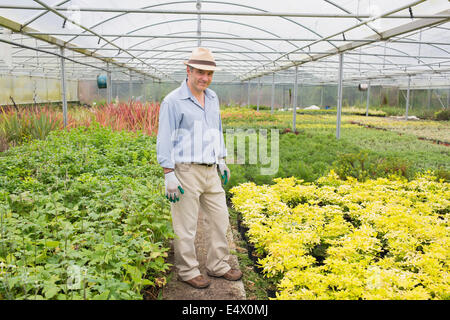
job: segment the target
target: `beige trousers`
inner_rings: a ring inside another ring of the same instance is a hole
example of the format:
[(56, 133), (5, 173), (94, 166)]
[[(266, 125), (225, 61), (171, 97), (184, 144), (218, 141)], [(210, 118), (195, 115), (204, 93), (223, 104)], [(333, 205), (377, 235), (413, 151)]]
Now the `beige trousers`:
[(179, 277), (183, 280), (189, 280), (201, 274), (194, 244), (197, 228), (197, 224), (199, 209), (204, 214), (206, 223), (205, 227), (208, 250), (207, 249), (206, 269), (209, 274), (220, 276), (227, 272), (230, 268), (227, 262), (229, 251), (226, 234), (229, 223), (229, 217), (225, 194), (215, 165), (210, 167), (195, 164), (175, 164), (175, 174), (184, 189), (184, 194), (180, 195), (180, 200), (171, 204), (172, 222), (176, 237), (174, 241), (175, 266), (178, 270)]

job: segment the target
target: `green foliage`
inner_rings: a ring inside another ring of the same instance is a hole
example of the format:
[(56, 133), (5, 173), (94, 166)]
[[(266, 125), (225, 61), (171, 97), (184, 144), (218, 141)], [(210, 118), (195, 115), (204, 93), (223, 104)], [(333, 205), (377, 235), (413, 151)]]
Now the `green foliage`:
[(337, 159), (334, 163), (334, 169), (335, 171), (341, 179), (345, 179), (348, 177), (353, 177), (359, 180), (363, 180), (367, 179), (373, 169), (373, 167), (368, 168), (367, 162), (368, 154), (365, 152), (360, 152), (356, 153), (339, 154)]
[(165, 259), (169, 248), (168, 241), (174, 236), (171, 225), (169, 207), (163, 196), (163, 185), (162, 172), (156, 160), (155, 138), (138, 133), (114, 132), (96, 125), (89, 128), (81, 127), (66, 131), (52, 131), (46, 140), (35, 140), (31, 143), (10, 149), (0, 155), (0, 203), (1, 225), (0, 262), (2, 266), (0, 280), (0, 299), (142, 299), (142, 290), (148, 286), (154, 287), (165, 281), (163, 275), (169, 266)]
[(33, 139), (45, 139), (50, 131), (60, 128), (62, 126), (62, 122), (59, 118), (54, 115), (56, 114), (48, 109), (42, 112), (30, 112), (24, 108), (20, 113), (12, 112), (7, 112), (2, 109), (0, 120), (0, 136), (3, 141), (10, 145), (17, 145)]
[(450, 109), (446, 108), (448, 109), (443, 109), (439, 111), (435, 112), (434, 116), (436, 120), (443, 121), (449, 121), (450, 119)]
[[(266, 110), (271, 110), (271, 106), (261, 105), (259, 105), (259, 111)], [(258, 106), (256, 105), (251, 105), (247, 106), (247, 107), (253, 110), (258, 110)]]
[[(346, 124), (346, 117), (343, 121), (340, 140), (335, 138), (335, 117), (327, 115), (297, 115), (297, 135), (285, 129), (291, 125), (291, 114), (276, 112), (268, 125), (263, 122), (256, 123), (252, 122), (244, 128), (242, 123), (237, 109), (225, 124), (225, 129), (238, 127), (242, 129), (254, 128), (257, 135), (259, 129), (266, 128), (268, 135), (268, 149), (270, 145), (271, 133), (270, 128), (279, 128), (279, 165), (278, 172), (273, 175), (261, 175), (261, 167), (269, 167), (260, 163), (250, 164), (248, 160), (249, 149), (248, 140), (246, 144), (246, 159), (245, 164), (228, 164), (231, 171), (231, 180), (225, 187), (226, 191), (243, 182), (251, 181), (257, 184), (272, 184), (271, 179), (279, 177), (289, 177), (294, 176), (307, 182), (312, 182), (327, 173), (330, 169), (334, 169), (341, 178), (352, 177), (362, 181), (368, 178), (387, 177), (392, 174), (399, 175), (411, 180), (415, 173), (433, 169), (438, 177), (442, 178), (446, 181), (450, 171), (448, 165), (450, 160), (446, 147), (419, 140), (415, 136), (408, 134), (400, 135), (394, 132), (369, 129)], [(261, 112), (269, 116), (269, 112)]]
[[(322, 115), (327, 114), (332, 115), (336, 115), (337, 109), (336, 111), (336, 107), (333, 107), (329, 109), (323, 109), (315, 110), (313, 109), (309, 110), (301, 109), (297, 109), (297, 113), (299, 114)], [(342, 108), (342, 110), (341, 114), (346, 115), (361, 115), (365, 116), (366, 114), (366, 108), (351, 107), (347, 106)], [(376, 109), (374, 108), (370, 109), (369, 107), (368, 115), (370, 116), (381, 117), (385, 117), (387, 113), (382, 110)]]
[(395, 175), (402, 176), (407, 178), (412, 176), (408, 160), (396, 157), (385, 157), (374, 160), (369, 159), (369, 155), (367, 151), (360, 151), (357, 153), (352, 153), (338, 154), (338, 158), (333, 164), (333, 169), (341, 179), (346, 179), (350, 177), (356, 178), (360, 181), (364, 181), (370, 178), (387, 177), (391, 175)]

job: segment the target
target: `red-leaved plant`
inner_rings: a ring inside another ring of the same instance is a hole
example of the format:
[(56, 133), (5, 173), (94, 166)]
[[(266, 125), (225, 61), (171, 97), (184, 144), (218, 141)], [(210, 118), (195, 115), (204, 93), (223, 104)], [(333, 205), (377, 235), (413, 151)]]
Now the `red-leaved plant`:
[(113, 103), (97, 106), (91, 109), (95, 116), (95, 120), (101, 125), (110, 127), (115, 130), (143, 131), (145, 134), (152, 135), (156, 134), (158, 129), (158, 124), (160, 104), (158, 103), (144, 103), (132, 101), (128, 103), (119, 103), (115, 104)]

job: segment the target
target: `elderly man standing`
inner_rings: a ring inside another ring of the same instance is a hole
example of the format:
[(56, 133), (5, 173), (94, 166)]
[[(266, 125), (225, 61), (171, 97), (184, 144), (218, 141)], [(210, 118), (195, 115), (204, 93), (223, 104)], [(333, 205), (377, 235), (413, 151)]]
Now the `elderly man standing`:
[(199, 208), (204, 212), (209, 233), (206, 267), (208, 276), (221, 277), (232, 281), (239, 280), (242, 276), (242, 271), (231, 268), (227, 262), (229, 251), (226, 233), (229, 224), (225, 193), (218, 174), (219, 169), (224, 185), (229, 181), (230, 171), (225, 163), (226, 151), (224, 143), (218, 96), (208, 88), (217, 69), (212, 52), (208, 49), (199, 47), (193, 50), (189, 60), (185, 62), (187, 74), (187, 79), (182, 82), (181, 86), (167, 95), (161, 104), (157, 142), (157, 161), (164, 168), (166, 197), (171, 201), (172, 224), (177, 237), (174, 241), (175, 265), (178, 270), (179, 279), (196, 288), (207, 288), (211, 282), (200, 273), (194, 242), (196, 234)]

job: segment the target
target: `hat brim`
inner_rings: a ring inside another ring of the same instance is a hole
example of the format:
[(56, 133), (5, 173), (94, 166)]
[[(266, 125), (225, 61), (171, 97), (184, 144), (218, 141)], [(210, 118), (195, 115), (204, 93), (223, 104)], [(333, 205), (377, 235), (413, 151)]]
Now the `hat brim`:
[(191, 64), (186, 61), (182, 63), (186, 64), (184, 65), (190, 66), (197, 69), (211, 71), (221, 70), (221, 69), (215, 66), (210, 65), (198, 64)]

